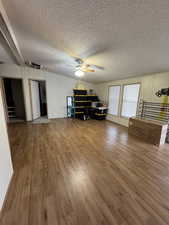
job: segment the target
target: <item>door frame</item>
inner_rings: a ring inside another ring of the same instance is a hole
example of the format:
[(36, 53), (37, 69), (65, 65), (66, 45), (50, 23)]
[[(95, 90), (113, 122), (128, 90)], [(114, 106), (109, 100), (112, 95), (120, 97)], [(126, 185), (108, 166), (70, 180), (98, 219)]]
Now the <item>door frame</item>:
[(22, 82), (22, 87), (23, 99), (24, 105), (25, 117), (24, 121), (27, 121), (27, 117), (26, 104), (26, 98), (24, 88), (24, 82), (23, 78), (17, 77), (0, 76), (0, 83), (2, 84), (0, 84), (2, 87), (2, 94), (4, 106), (5, 114), (6, 122), (9, 123), (10, 121), (8, 116), (8, 112), (6, 98), (5, 88), (4, 83), (4, 79), (14, 79), (21, 80)]
[(49, 120), (48, 111), (48, 102), (47, 93), (47, 89), (46, 80), (42, 79), (30, 79), (32, 78), (28, 79), (29, 86), (30, 100), (31, 110), (31, 114), (32, 120), (30, 121), (33, 121), (33, 113), (32, 98), (31, 84), (31, 80), (32, 81), (42, 82), (41, 81), (45, 82), (46, 96), (46, 103), (47, 113), (47, 117)]
[(4, 107), (4, 110), (6, 123), (9, 123), (9, 120), (7, 107), (6, 96), (4, 84), (4, 80), (1, 76), (0, 78), (0, 87), (2, 90), (2, 99)]

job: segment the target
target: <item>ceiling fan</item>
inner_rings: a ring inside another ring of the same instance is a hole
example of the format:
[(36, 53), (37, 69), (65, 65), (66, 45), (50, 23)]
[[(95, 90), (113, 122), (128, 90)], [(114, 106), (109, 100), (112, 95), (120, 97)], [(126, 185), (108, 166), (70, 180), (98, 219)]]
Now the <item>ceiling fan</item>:
[[(104, 67), (92, 64), (85, 63), (84, 59), (83, 59), (79, 57), (71, 56), (69, 54), (70, 57), (74, 59), (74, 60), (77, 65), (76, 66), (73, 62), (73, 64), (68, 64), (64, 63), (65, 66), (68, 66), (75, 67), (75, 75), (81, 77), (79, 76), (83, 76), (85, 72), (95, 72), (97, 70), (104, 70)], [(49, 69), (45, 66), (38, 64), (34, 62), (26, 61), (28, 62), (25, 62), (26, 65), (33, 68), (38, 69), (42, 69), (47, 70)], [(61, 64), (63, 65), (62, 62)]]
[[(55, 67), (56, 64), (61, 66), (74, 68), (74, 71), (75, 75), (80, 77), (84, 75), (84, 74), (89, 72), (90, 73), (96, 72), (96, 70), (102, 70), (106, 69), (102, 66), (95, 65), (93, 64), (87, 63), (87, 59), (92, 56), (96, 54), (91, 53), (93, 54), (82, 55), (84, 56), (80, 57), (77, 55), (71, 53), (73, 52), (67, 51), (65, 49), (64, 53), (68, 56), (67, 61), (61, 60), (59, 60), (55, 65), (55, 61), (49, 64), (48, 62), (47, 66), (45, 62), (44, 65), (41, 65), (37, 63), (29, 61), (25, 62), (26, 65), (33, 68), (38, 69), (42, 69), (48, 71), (52, 70), (51, 69), (50, 67), (51, 65)], [(69, 60), (71, 57), (71, 61)], [(73, 63), (72, 61), (73, 58)], [(96, 53), (98, 53), (97, 51)]]
[(73, 57), (75, 61), (78, 64), (75, 67), (75, 75), (78, 76), (83, 76), (85, 72), (95, 72), (97, 70), (104, 70), (104, 67), (92, 64), (85, 63), (84, 59), (83, 59), (79, 57)]

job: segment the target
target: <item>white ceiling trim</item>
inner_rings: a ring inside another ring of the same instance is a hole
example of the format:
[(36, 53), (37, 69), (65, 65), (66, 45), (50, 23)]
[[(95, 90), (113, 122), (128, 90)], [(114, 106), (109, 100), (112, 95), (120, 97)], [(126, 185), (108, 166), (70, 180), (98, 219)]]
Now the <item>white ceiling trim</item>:
[[(24, 59), (22, 55), (17, 41), (13, 30), (11, 26), (10, 22), (7, 15), (2, 3), (2, 1), (0, 0), (0, 31), (2, 35), (3, 39), (6, 41), (6, 45), (8, 46), (10, 51), (11, 51), (12, 56), (17, 64), (22, 65), (24, 65)], [(4, 40), (3, 42), (3, 44), (5, 44)], [(5, 47), (6, 49), (6, 46)]]

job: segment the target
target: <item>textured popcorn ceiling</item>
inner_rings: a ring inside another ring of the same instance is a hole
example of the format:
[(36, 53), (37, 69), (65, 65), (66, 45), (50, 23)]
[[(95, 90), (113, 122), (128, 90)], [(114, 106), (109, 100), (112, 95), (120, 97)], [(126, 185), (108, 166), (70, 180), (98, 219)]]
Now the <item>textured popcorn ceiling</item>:
[(93, 82), (100, 82), (156, 72), (169, 71), (169, 0), (2, 0), (15, 33), (22, 53), (25, 59), (37, 62), (47, 66), (53, 71), (68, 76), (74, 76), (74, 62), (65, 52), (72, 54), (76, 54), (82, 57), (88, 57), (87, 62), (97, 64), (105, 67), (105, 71), (98, 71), (94, 73), (87, 73), (83, 79)]

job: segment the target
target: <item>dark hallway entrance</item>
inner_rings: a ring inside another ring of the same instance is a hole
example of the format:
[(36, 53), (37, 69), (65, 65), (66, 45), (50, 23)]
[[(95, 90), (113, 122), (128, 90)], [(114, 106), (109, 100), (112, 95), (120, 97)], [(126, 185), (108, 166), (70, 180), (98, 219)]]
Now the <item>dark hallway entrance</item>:
[(8, 122), (17, 122), (24, 121), (26, 120), (25, 109), (24, 101), (23, 88), (22, 79), (15, 79), (9, 78), (5, 78), (3, 79), (4, 83), (4, 88), (6, 104), (6, 108), (7, 112)]

